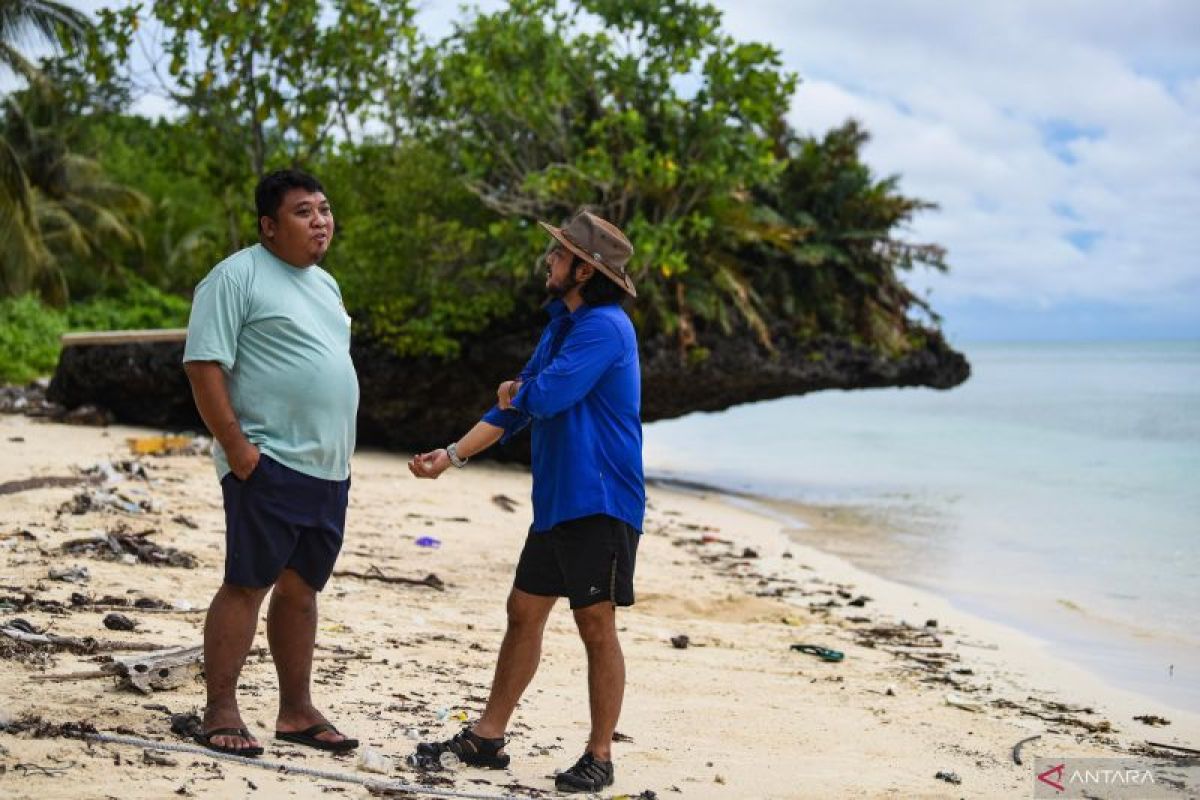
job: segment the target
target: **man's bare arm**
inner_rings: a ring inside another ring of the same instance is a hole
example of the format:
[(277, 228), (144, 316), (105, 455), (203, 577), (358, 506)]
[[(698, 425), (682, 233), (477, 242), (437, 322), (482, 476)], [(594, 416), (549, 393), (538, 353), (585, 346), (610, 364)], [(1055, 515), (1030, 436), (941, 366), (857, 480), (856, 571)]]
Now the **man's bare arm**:
[[(455, 445), (459, 457), (465, 459), (484, 451), (502, 438), (505, 429), (480, 420)], [(408, 465), (413, 475), (419, 478), (428, 478), (435, 479), (452, 465), (446, 449), (442, 448), (437, 450), (415, 456)]]
[(184, 368), (192, 388), (193, 396), (201, 417), (211, 434), (220, 444), (236, 477), (244, 481), (256, 468), (260, 455), (258, 448), (248, 441), (243, 433), (229, 398), (224, 372), (218, 362), (204, 361), (185, 362)]

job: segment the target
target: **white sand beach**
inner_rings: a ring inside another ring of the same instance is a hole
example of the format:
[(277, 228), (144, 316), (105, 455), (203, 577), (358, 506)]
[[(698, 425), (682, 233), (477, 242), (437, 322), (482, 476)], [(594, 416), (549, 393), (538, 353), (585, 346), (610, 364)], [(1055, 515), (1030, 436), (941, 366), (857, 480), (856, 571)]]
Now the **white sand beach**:
[[(1200, 718), (1106, 686), (1023, 635), (957, 611), (935, 597), (871, 576), (837, 558), (790, 542), (780, 521), (750, 512), (716, 495), (654, 487), (638, 561), (636, 606), (619, 615), (629, 677), (610, 797), (654, 792), (659, 798), (1010, 797), (1032, 794), (1034, 756), (1115, 756), (1137, 752), (1147, 740), (1196, 748), (1200, 739)], [(387, 776), (361, 772), (354, 757), (337, 758), (271, 740), (275, 675), (268, 657), (251, 656), (239, 692), (245, 721), (267, 743), (266, 759), (297, 767), (414, 783), (423, 777), (402, 765), (414, 739), (447, 735), (482, 709), (504, 624), (504, 601), (529, 520), (529, 476), (519, 468), (476, 463), (433, 482), (412, 479), (404, 455), (369, 451), (355, 456), (348, 535), (337, 570), (420, 579), (436, 573), (445, 590), (340, 575), (322, 595), (315, 691), (318, 703), (341, 729), (396, 763)], [(142, 457), (146, 477), (118, 484), (130, 499), (152, 501), (150, 512), (61, 512), (83, 483), (0, 494), (0, 624), (18, 618), (62, 636), (172, 645), (200, 644), (204, 608), (220, 581), (224, 543), (220, 492), (207, 456)], [(308, 797), (369, 796), (365, 787), (247, 766), (189, 753), (168, 753), (171, 764), (152, 763), (138, 747), (92, 743), (54, 734), (66, 723), (88, 723), (100, 731), (187, 745), (169, 730), (168, 712), (196, 711), (205, 698), (201, 681), (148, 696), (117, 687), (114, 678), (44, 682), (38, 676), (99, 669), (98, 655), (35, 652), (0, 639), (0, 719), (24, 732), (0, 734), (0, 795), (17, 798)], [(552, 794), (554, 770), (568, 767), (580, 753), (587, 731), (585, 657), (564, 602), (551, 617), (540, 670), (515, 717), (506, 772), (447, 771), (431, 777), (437, 789), (495, 796)], [(143, 429), (74, 427), (0, 415), (0, 482), (71, 474), (98, 462), (130, 459), (126, 438), (157, 433)], [(194, 570), (62, 553), (62, 543), (123, 526), (197, 557)], [(105, 630), (102, 610), (70, 604), (70, 594), (159, 599), (193, 611), (125, 612), (139, 624), (131, 633)], [(51, 567), (87, 566), (91, 580), (78, 585), (49, 579)], [(840, 664), (789, 649), (799, 642), (844, 651)], [(1133, 716), (1158, 714), (1171, 724), (1153, 728)], [(1013, 763), (1013, 744), (1034, 735), (1022, 750), (1025, 766)], [(516, 501), (510, 512), (492, 499), (500, 494)], [(414, 543), (426, 535), (441, 541), (435, 549)], [(691, 642), (685, 650), (670, 643), (681, 634)], [(38, 601), (60, 601), (65, 608), (38, 607)], [(961, 784), (935, 777), (952, 772)]]

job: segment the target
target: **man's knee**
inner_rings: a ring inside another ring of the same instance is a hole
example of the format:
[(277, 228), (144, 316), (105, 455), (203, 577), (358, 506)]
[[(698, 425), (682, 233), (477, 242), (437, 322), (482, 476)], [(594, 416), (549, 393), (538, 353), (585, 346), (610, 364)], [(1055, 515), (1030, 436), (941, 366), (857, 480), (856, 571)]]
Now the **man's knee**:
[(290, 569), (284, 569), (274, 586), (272, 598), (274, 602), (286, 602), (289, 606), (301, 609), (315, 609), (317, 594), (316, 590), (311, 586), (296, 571)]
[(272, 587), (250, 587), (224, 582), (219, 592), (229, 599), (242, 604), (249, 604), (260, 603)]
[(544, 625), (556, 598), (549, 598), (530, 594), (514, 589), (510, 594), (506, 606), (508, 626), (510, 630), (531, 631), (540, 630)]
[(591, 606), (575, 610), (574, 614), (579, 634), (586, 647), (593, 648), (610, 646), (617, 641), (617, 634), (615, 622), (615, 608), (609, 603), (598, 603)]

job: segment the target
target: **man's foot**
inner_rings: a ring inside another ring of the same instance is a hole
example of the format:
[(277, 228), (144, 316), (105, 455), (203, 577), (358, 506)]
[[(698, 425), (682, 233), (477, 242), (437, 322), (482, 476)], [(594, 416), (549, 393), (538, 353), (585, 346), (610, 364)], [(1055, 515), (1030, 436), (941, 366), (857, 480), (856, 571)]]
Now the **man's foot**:
[(589, 752), (585, 752), (581, 758), (571, 768), (556, 775), (555, 783), (558, 790), (564, 792), (595, 792), (614, 783), (615, 776), (614, 767), (612, 761), (602, 761), (597, 759)]
[(358, 740), (344, 736), (313, 707), (309, 707), (297, 712), (279, 713), (276, 723), (276, 738), (295, 743), (335, 752), (343, 752), (356, 748), (359, 744)]
[(436, 769), (443, 766), (442, 757), (448, 753), (467, 765), (495, 769), (505, 769), (509, 764), (510, 756), (502, 751), (507, 741), (502, 738), (486, 739), (477, 735), (469, 728), (465, 728), (452, 738), (441, 742), (419, 743), (416, 752), (410, 761), (413, 765), (427, 769)]
[(229, 710), (220, 710), (206, 709), (202, 725), (202, 730), (193, 737), (200, 744), (215, 751), (250, 757), (261, 755), (263, 750), (259, 742), (246, 728), (236, 708)]

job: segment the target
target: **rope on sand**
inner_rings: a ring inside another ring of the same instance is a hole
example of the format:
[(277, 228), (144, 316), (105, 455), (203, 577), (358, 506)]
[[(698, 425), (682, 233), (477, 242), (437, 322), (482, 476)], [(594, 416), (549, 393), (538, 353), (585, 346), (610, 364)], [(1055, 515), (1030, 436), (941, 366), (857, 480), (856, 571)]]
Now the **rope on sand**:
[(369, 778), (353, 774), (315, 769), (281, 762), (222, 753), (195, 745), (156, 741), (137, 737), (102, 733), (83, 735), (85, 741), (137, 747), (154, 750), (187, 753), (207, 758), (224, 760), (271, 771), (312, 777), (324, 780), (360, 785), (373, 790), (439, 797), (462, 798), (473, 800), (528, 800), (523, 796), (507, 794), (500, 795), (472, 793), (411, 784), (403, 781)]

